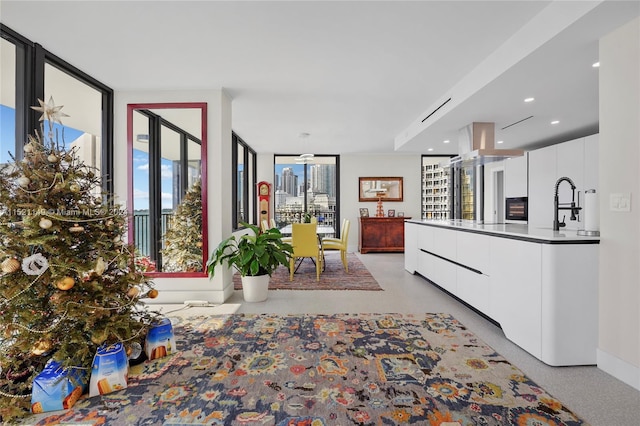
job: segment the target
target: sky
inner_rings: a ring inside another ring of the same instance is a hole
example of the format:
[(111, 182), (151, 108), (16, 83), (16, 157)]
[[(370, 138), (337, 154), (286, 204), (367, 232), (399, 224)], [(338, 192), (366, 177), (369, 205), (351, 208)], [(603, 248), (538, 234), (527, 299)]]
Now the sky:
[[(133, 158), (133, 165), (134, 191), (133, 195), (134, 201), (134, 210), (147, 210), (149, 206), (149, 166), (148, 153), (134, 149)], [(161, 185), (162, 209), (173, 209), (173, 203), (172, 180), (173, 174), (171, 161), (165, 159), (161, 159)]]
[[(4, 105), (0, 105), (0, 164), (8, 163), (12, 161), (9, 152), (13, 153), (15, 149), (15, 109), (8, 107)], [(66, 148), (76, 139), (84, 133), (80, 130), (54, 123), (54, 142), (57, 131), (57, 142)], [(44, 128), (48, 133), (49, 122), (44, 120)], [(63, 129), (64, 131), (64, 139), (63, 136)], [(48, 140), (44, 142), (50, 142)]]

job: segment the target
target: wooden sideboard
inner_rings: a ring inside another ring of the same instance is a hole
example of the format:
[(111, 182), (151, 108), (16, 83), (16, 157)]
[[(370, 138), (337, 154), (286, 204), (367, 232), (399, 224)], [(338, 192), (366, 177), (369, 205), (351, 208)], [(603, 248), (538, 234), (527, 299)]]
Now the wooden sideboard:
[(362, 253), (375, 252), (404, 252), (404, 221), (411, 218), (409, 217), (360, 217), (359, 240), (359, 250)]

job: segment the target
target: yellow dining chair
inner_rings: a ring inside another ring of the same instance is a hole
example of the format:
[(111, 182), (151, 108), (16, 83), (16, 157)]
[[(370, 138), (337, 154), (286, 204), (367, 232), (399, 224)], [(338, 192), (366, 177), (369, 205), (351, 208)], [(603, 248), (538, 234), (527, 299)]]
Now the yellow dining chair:
[[(284, 242), (290, 244), (292, 243), (292, 237), (290, 236), (285, 236), (281, 237), (282, 242)], [(270, 221), (272, 229), (273, 228), (277, 228), (277, 225), (275, 219), (271, 218)]]
[(341, 229), (341, 233), (339, 239), (331, 237), (327, 237), (323, 238), (321, 243), (323, 251), (326, 250), (340, 250), (341, 260), (344, 266), (346, 272), (348, 272), (348, 261), (347, 256), (348, 238), (350, 225), (350, 221), (347, 219), (343, 219)]
[(306, 258), (310, 258), (315, 262), (317, 281), (319, 280), (322, 269), (323, 255), (322, 248), (318, 240), (316, 223), (292, 223), (292, 238), (293, 254), (290, 259), (290, 281), (293, 281), (293, 277), (296, 267), (296, 262), (299, 258), (301, 263)]
[(272, 218), (268, 220), (263, 218), (261, 223), (260, 221), (260, 229), (262, 232), (266, 232), (270, 229), (277, 228), (276, 221), (274, 218)]

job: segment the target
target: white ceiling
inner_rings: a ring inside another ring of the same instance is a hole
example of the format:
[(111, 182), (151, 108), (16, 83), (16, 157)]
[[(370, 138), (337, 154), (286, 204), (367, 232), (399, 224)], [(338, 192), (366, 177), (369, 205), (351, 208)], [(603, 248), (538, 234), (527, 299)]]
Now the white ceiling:
[[(639, 1), (372, 1), (47, 1), (1, 0), (0, 22), (116, 90), (224, 89), (233, 99), (233, 129), (258, 152), (294, 153), (313, 152), (317, 154), (419, 152), (426, 154), (456, 154), (458, 130), (474, 121), (496, 122), (496, 139), (505, 141), (499, 148), (523, 148), (545, 145), (598, 131), (598, 70), (590, 66), (598, 60), (598, 39), (640, 14)], [(422, 119), (449, 97), (453, 99), (422, 124)], [(508, 129), (501, 128), (529, 116), (533, 117)], [(535, 96), (535, 102), (524, 104), (524, 97)]]

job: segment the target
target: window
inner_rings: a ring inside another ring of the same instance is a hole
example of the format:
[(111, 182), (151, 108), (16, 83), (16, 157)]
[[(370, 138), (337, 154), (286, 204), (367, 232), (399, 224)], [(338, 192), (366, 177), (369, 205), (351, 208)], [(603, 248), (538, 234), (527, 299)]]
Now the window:
[(0, 91), (0, 168), (11, 161), (9, 153), (15, 154), (17, 152), (16, 145), (17, 138), (16, 123), (17, 119), (16, 114), (16, 94), (17, 84), (16, 75), (18, 47), (13, 43), (3, 39), (0, 39), (0, 50), (2, 53), (2, 58), (0, 74), (2, 75)]
[(40, 114), (29, 107), (38, 105), (38, 99), (46, 101), (52, 96), (57, 105), (64, 105), (64, 113), (70, 116), (63, 118), (64, 138), (60, 137), (59, 141), (68, 147), (75, 146), (85, 163), (89, 163), (101, 171), (103, 190), (107, 193), (113, 193), (112, 173), (113, 169), (112, 153), (113, 149), (112, 127), (113, 113), (113, 93), (111, 89), (46, 50), (42, 46), (23, 37), (7, 27), (0, 24), (1, 45), (2, 57), (0, 73), (2, 77), (0, 105), (0, 165), (11, 160), (6, 152), (11, 152), (19, 160), (22, 156), (22, 147), (27, 140), (28, 135), (40, 130)]
[(340, 235), (338, 227), (340, 223), (339, 212), (339, 156), (305, 154), (300, 156), (292, 155), (275, 155), (274, 175), (275, 219), (277, 227), (282, 228), (292, 223), (303, 222), (305, 213), (315, 216), (320, 224), (333, 227), (335, 231), (333, 236)]
[(450, 212), (451, 208), (449, 194), (449, 188), (450, 184), (449, 177), (449, 168), (444, 168), (439, 165), (450, 158), (446, 157), (422, 156), (422, 183), (421, 187), (422, 191), (422, 219), (446, 219), (450, 218)]
[(255, 224), (257, 215), (255, 205), (256, 199), (256, 154), (237, 134), (232, 133), (232, 150), (233, 174), (232, 178), (233, 200), (233, 229), (239, 229), (241, 226), (241, 222), (251, 223)]
[[(66, 72), (46, 62), (44, 77), (44, 86), (45, 90), (44, 101), (52, 97), (57, 105), (64, 105), (64, 112), (69, 117), (63, 117), (64, 137), (60, 136), (58, 142), (67, 149), (74, 148), (77, 155), (84, 164), (102, 172), (102, 96), (101, 92)], [(99, 195), (100, 189), (96, 188), (96, 195)]]

